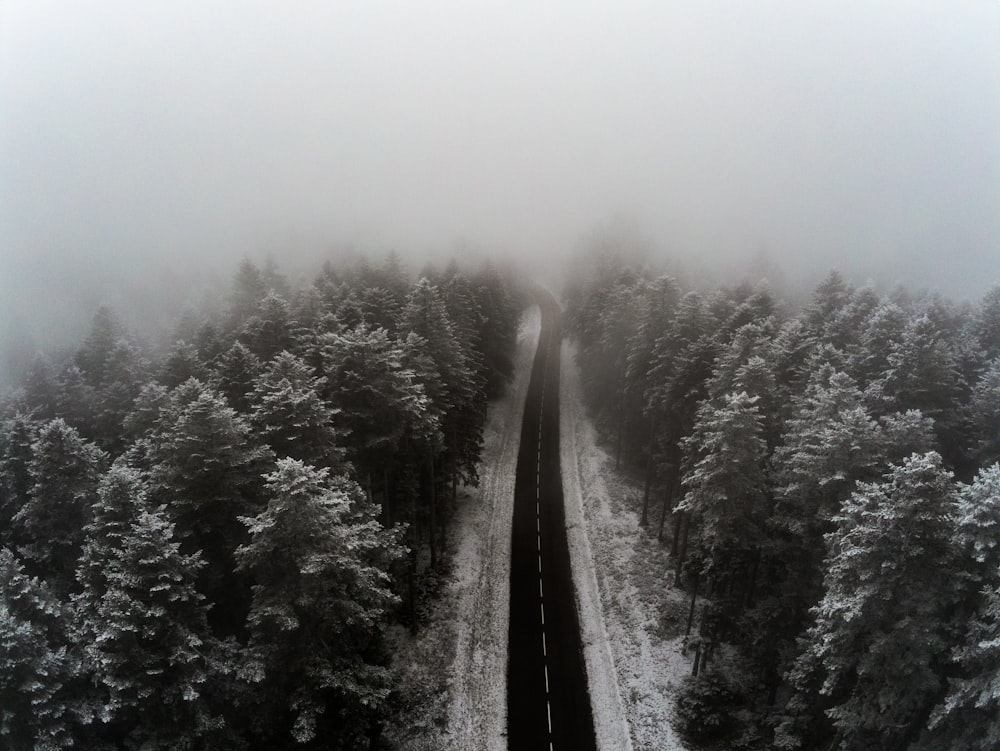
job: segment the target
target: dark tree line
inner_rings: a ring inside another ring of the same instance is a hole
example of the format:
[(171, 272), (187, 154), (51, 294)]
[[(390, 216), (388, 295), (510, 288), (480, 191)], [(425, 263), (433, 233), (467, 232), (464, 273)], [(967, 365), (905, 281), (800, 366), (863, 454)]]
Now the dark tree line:
[(510, 374), (520, 306), (509, 279), (490, 267), (472, 273), (452, 265), (413, 281), (393, 257), (381, 265), (325, 266), (313, 283), (293, 288), (273, 266), (242, 262), (229, 289), (217, 293), (228, 305), (183, 316), (173, 343), (160, 352), (105, 308), (97, 310), (89, 336), (68, 357), (38, 357), (24, 383), (3, 401), (0, 429), (0, 746), (7, 749), (204, 749), (285, 748), (358, 749), (378, 746), (379, 727), (391, 690), (383, 628), (391, 618), (415, 625), (417, 593), (426, 574), (439, 566), (442, 542), (460, 483), (476, 484), (487, 401), (499, 393)]
[(588, 401), (620, 464), (644, 476), (641, 522), (669, 546), (676, 563), (675, 582), (691, 595), (687, 629), (693, 672), (677, 703), (679, 721), (692, 742), (730, 748), (839, 749), (997, 748), (1000, 743), (1000, 367), (1000, 286), (975, 305), (955, 305), (935, 295), (852, 287), (833, 272), (817, 287), (805, 309), (791, 312), (767, 287), (742, 285), (710, 293), (682, 289), (675, 280), (605, 260), (567, 292)]

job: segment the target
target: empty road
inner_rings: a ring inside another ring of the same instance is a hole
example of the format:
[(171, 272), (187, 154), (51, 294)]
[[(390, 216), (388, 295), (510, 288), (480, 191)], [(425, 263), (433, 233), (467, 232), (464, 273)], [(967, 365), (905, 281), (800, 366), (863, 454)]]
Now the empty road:
[(571, 575), (564, 516), (559, 447), (559, 370), (561, 339), (560, 309), (549, 293), (538, 293), (542, 316), (541, 333), (527, 394), (517, 468), (512, 533), (508, 691), (508, 749), (512, 751), (593, 751), (596, 747)]

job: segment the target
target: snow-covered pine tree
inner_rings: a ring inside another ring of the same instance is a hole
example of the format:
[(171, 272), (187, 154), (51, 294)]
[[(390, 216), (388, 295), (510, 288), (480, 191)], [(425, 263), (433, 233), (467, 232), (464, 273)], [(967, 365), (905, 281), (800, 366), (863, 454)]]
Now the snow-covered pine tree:
[(360, 488), (353, 482), (288, 458), (279, 460), (275, 471), (267, 476), (268, 507), (258, 516), (243, 519), (252, 536), (236, 553), (240, 571), (253, 579), (253, 602), (247, 621), (250, 638), (241, 674), (248, 683), (254, 713), (255, 735), (262, 743), (284, 746), (290, 735), (303, 745), (320, 736), (333, 748), (354, 749), (368, 733), (369, 727), (382, 710), (389, 691), (388, 673), (377, 657), (383, 617), (398, 600), (390, 589), (389, 566), (401, 555), (396, 532), (384, 530), (377, 520), (378, 508), (368, 503)]
[[(801, 654), (789, 678), (798, 693), (789, 706), (790, 716), (777, 728), (775, 744), (782, 749), (812, 748), (831, 741), (830, 749), (904, 748), (920, 734), (939, 695), (954, 629), (948, 618), (955, 603), (956, 552), (952, 541), (956, 514), (956, 488), (938, 453), (912, 456), (891, 470), (884, 482), (860, 484), (835, 518), (838, 528), (827, 536), (828, 553), (824, 596), (814, 610), (816, 620), (801, 642)], [(825, 728), (820, 709), (831, 724)]]
[(222, 721), (211, 717), (202, 694), (211, 672), (212, 641), (207, 624), (207, 604), (194, 585), (203, 562), (198, 554), (182, 555), (179, 543), (173, 540), (173, 527), (159, 510), (149, 508), (144, 482), (137, 471), (118, 463), (103, 477), (92, 523), (88, 524), (85, 551), (78, 575), (84, 590), (75, 600), (81, 619), (82, 633), (88, 660), (92, 667), (107, 741), (122, 741), (129, 750), (192, 749), (204, 747), (205, 736), (219, 727)]
[(229, 406), (243, 414), (249, 414), (251, 407), (250, 397), (262, 368), (260, 361), (245, 345), (238, 341), (220, 356), (214, 367), (210, 382), (226, 399)]
[(335, 410), (319, 396), (326, 380), (317, 376), (304, 361), (285, 350), (278, 354), (265, 368), (257, 382), (252, 397), (253, 405), (250, 422), (264, 442), (268, 443), (277, 457), (291, 457), (317, 467), (327, 467), (336, 471), (343, 470), (343, 444), (346, 437), (335, 428)]
[(262, 503), (262, 473), (274, 465), (270, 450), (256, 440), (249, 422), (230, 407), (217, 391), (193, 378), (172, 391), (161, 409), (157, 424), (147, 439), (151, 503), (166, 506), (167, 517), (176, 525), (176, 533), (185, 553), (200, 551), (206, 563), (200, 576), (200, 590), (214, 604), (210, 620), (219, 633), (230, 634), (241, 628), (247, 595), (233, 578), (232, 553), (245, 538), (245, 531), (237, 517), (258, 511)]
[(73, 683), (78, 674), (79, 664), (71, 651), (70, 618), (65, 608), (41, 581), (28, 577), (12, 551), (0, 546), (0, 746), (11, 751), (51, 750), (73, 746), (73, 727), (77, 717), (88, 715), (87, 709), (74, 694)]
[(1000, 636), (1000, 464), (995, 464), (979, 473), (971, 484), (963, 487), (959, 496), (957, 543), (963, 560), (956, 586), (966, 593), (967, 601), (956, 609), (957, 617), (966, 619), (957, 646), (952, 650), (953, 669), (949, 671), (948, 692), (932, 714), (928, 729), (915, 748), (924, 751), (940, 748), (958, 748), (985, 751), (1000, 746)]
[(174, 343), (162, 365), (158, 381), (169, 389), (173, 389), (192, 378), (202, 380), (206, 379), (207, 369), (198, 352), (197, 348), (192, 344), (180, 340)]
[(727, 638), (734, 617), (738, 615), (753, 596), (764, 535), (767, 493), (765, 469), (767, 450), (757, 398), (741, 392), (726, 395), (717, 401), (706, 400), (700, 407), (692, 435), (684, 440), (687, 468), (682, 482), (688, 491), (677, 509), (690, 514), (699, 529), (701, 571), (693, 571), (695, 576), (707, 576), (712, 592), (717, 595), (712, 610), (712, 623), (706, 635), (711, 642)]
[(107, 456), (95, 446), (82, 438), (76, 430), (58, 417), (40, 427), (35, 441), (32, 445), (32, 457), (28, 467), (32, 482), (28, 501), (12, 519), (18, 535), (26, 541), (20, 550), (32, 575), (42, 576), (58, 594), (64, 595), (74, 587), (74, 575), (83, 543), (83, 530), (90, 518), (92, 508), (97, 496), (97, 482)]
[(387, 487), (390, 476), (398, 465), (401, 442), (412, 425), (426, 419), (432, 405), (423, 387), (407, 363), (404, 346), (392, 339), (384, 329), (370, 329), (360, 326), (340, 333), (327, 333), (320, 336), (322, 374), (326, 380), (323, 397), (337, 412), (339, 422), (351, 437), (347, 447), (348, 456), (367, 491), (373, 495), (376, 482), (383, 487), (382, 497), (388, 514), (392, 511), (388, 506), (392, 493)]
[(1000, 460), (1000, 356), (992, 360), (974, 387), (970, 405), (975, 434), (975, 444), (974, 453), (981, 467), (986, 467)]
[(0, 544), (15, 549), (17, 545), (23, 544), (26, 540), (15, 536), (15, 529), (12, 523), (14, 517), (29, 501), (32, 482), (30, 467), (32, 448), (38, 427), (37, 423), (24, 414), (18, 413), (0, 424)]
[(292, 331), (294, 327), (289, 303), (276, 292), (270, 291), (258, 305), (253, 315), (245, 321), (239, 337), (262, 362), (267, 362), (278, 353), (292, 348)]

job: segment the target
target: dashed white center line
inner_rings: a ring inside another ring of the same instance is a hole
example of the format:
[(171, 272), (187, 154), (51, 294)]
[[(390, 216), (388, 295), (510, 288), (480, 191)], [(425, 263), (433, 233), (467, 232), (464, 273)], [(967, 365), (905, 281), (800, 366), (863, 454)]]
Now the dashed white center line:
[(538, 554), (540, 612), (542, 631), (543, 665), (545, 683), (548, 730), (550, 738), (549, 751), (554, 751), (554, 745), (551, 739), (552, 733), (551, 708), (549, 680), (547, 661), (547, 644), (545, 632), (545, 618), (542, 573), (542, 558), (540, 528), (540, 480), (542, 429), (541, 422), (543, 412), (546, 383), (548, 357), (546, 357), (543, 367), (542, 386), (540, 404), (540, 421), (538, 435), (536, 474), (536, 525)]

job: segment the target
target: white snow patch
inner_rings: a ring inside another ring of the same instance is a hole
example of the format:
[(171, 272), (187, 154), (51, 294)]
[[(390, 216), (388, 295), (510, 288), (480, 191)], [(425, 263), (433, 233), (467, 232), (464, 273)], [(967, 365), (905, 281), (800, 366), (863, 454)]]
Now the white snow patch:
[(685, 751), (671, 724), (673, 697), (683, 679), (690, 671), (690, 660), (682, 654), (685, 595), (672, 587), (672, 565), (666, 548), (639, 526), (634, 507), (627, 501), (641, 498), (641, 491), (614, 470), (613, 462), (598, 445), (596, 432), (584, 411), (582, 392), (573, 347), (564, 341), (561, 368), (561, 462), (571, 555), (598, 746), (601, 750), (664, 751)]
[(597, 748), (603, 751), (633, 751), (628, 730), (608, 631), (605, 623), (600, 591), (583, 502), (583, 487), (592, 485), (591, 478), (581, 474), (577, 441), (579, 431), (578, 396), (570, 382), (575, 374), (568, 369), (564, 354), (560, 371), (560, 457), (568, 542), (594, 726)]

